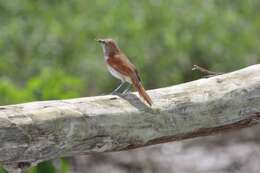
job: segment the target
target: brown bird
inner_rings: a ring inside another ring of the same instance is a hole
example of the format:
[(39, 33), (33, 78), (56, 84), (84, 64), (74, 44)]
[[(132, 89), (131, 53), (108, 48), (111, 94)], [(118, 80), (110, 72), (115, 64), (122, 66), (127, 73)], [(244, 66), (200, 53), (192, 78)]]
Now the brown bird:
[[(105, 61), (108, 69), (111, 74), (115, 77), (121, 80), (121, 84), (113, 91), (113, 93), (117, 92), (126, 82), (133, 85), (146, 102), (151, 106), (152, 105), (152, 101), (148, 94), (146, 92), (143, 86), (142, 86), (140, 77), (135, 67), (129, 60), (125, 54), (121, 51), (117, 43), (112, 39), (109, 38), (105, 39), (98, 39), (97, 41), (102, 45)], [(128, 89), (123, 92), (123, 93), (127, 92)]]

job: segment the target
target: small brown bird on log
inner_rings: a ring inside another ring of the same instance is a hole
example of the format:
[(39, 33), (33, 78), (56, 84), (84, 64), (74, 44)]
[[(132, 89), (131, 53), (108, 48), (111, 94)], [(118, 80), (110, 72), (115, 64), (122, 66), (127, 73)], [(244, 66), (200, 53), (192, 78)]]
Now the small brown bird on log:
[[(152, 105), (152, 101), (150, 97), (146, 92), (142, 84), (141, 85), (141, 80), (137, 70), (136, 70), (135, 66), (131, 63), (127, 57), (120, 49), (117, 43), (112, 39), (109, 38), (105, 39), (98, 39), (97, 41), (102, 45), (105, 61), (108, 69), (111, 74), (115, 77), (121, 80), (121, 84), (113, 91), (113, 93), (117, 92), (126, 82), (133, 85), (146, 102), (151, 106)], [(128, 88), (123, 93), (127, 92)]]

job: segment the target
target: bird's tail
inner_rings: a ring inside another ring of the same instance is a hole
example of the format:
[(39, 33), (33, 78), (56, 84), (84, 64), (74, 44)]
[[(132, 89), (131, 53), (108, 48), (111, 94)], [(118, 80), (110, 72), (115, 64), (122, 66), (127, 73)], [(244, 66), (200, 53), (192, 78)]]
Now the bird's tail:
[(152, 101), (150, 97), (146, 92), (146, 91), (139, 80), (136, 80), (132, 79), (132, 82), (135, 88), (138, 92), (140, 96), (142, 96), (145, 101), (151, 106), (152, 105)]

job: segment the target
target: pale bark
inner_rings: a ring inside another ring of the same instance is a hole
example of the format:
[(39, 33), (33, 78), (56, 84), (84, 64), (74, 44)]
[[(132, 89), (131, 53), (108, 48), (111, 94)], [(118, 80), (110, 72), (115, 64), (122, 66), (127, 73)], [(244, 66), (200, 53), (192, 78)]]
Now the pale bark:
[(260, 65), (255, 65), (244, 69), (230, 73), (221, 75), (207, 79), (203, 79), (170, 87), (157, 89), (148, 91), (154, 103), (151, 108), (143, 103), (135, 93), (124, 96), (116, 96), (112, 95), (65, 100), (34, 102), (23, 104), (4, 106), (0, 106), (0, 162), (4, 165), (11, 171), (18, 167), (24, 168), (42, 161), (60, 157), (101, 152), (107, 152), (125, 150), (160, 143), (207, 135), (232, 129), (241, 128), (259, 124), (260, 120)]

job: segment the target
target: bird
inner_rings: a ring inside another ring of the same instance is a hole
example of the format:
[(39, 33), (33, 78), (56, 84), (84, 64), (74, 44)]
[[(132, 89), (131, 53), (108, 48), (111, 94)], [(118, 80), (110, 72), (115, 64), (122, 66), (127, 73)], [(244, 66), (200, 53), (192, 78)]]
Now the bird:
[(121, 84), (112, 92), (113, 94), (116, 92), (126, 83), (130, 84), (129, 87), (122, 93), (126, 93), (130, 87), (131, 83), (132, 84), (142, 98), (143, 98), (151, 107), (153, 103), (150, 97), (147, 93), (141, 82), (141, 79), (138, 72), (136, 68), (130, 61), (126, 55), (122, 52), (117, 43), (114, 39), (108, 38), (104, 38), (106, 39), (96, 39), (96, 41), (100, 43), (102, 47), (105, 61), (108, 70), (112, 75), (113, 76), (118, 79), (121, 80)]

